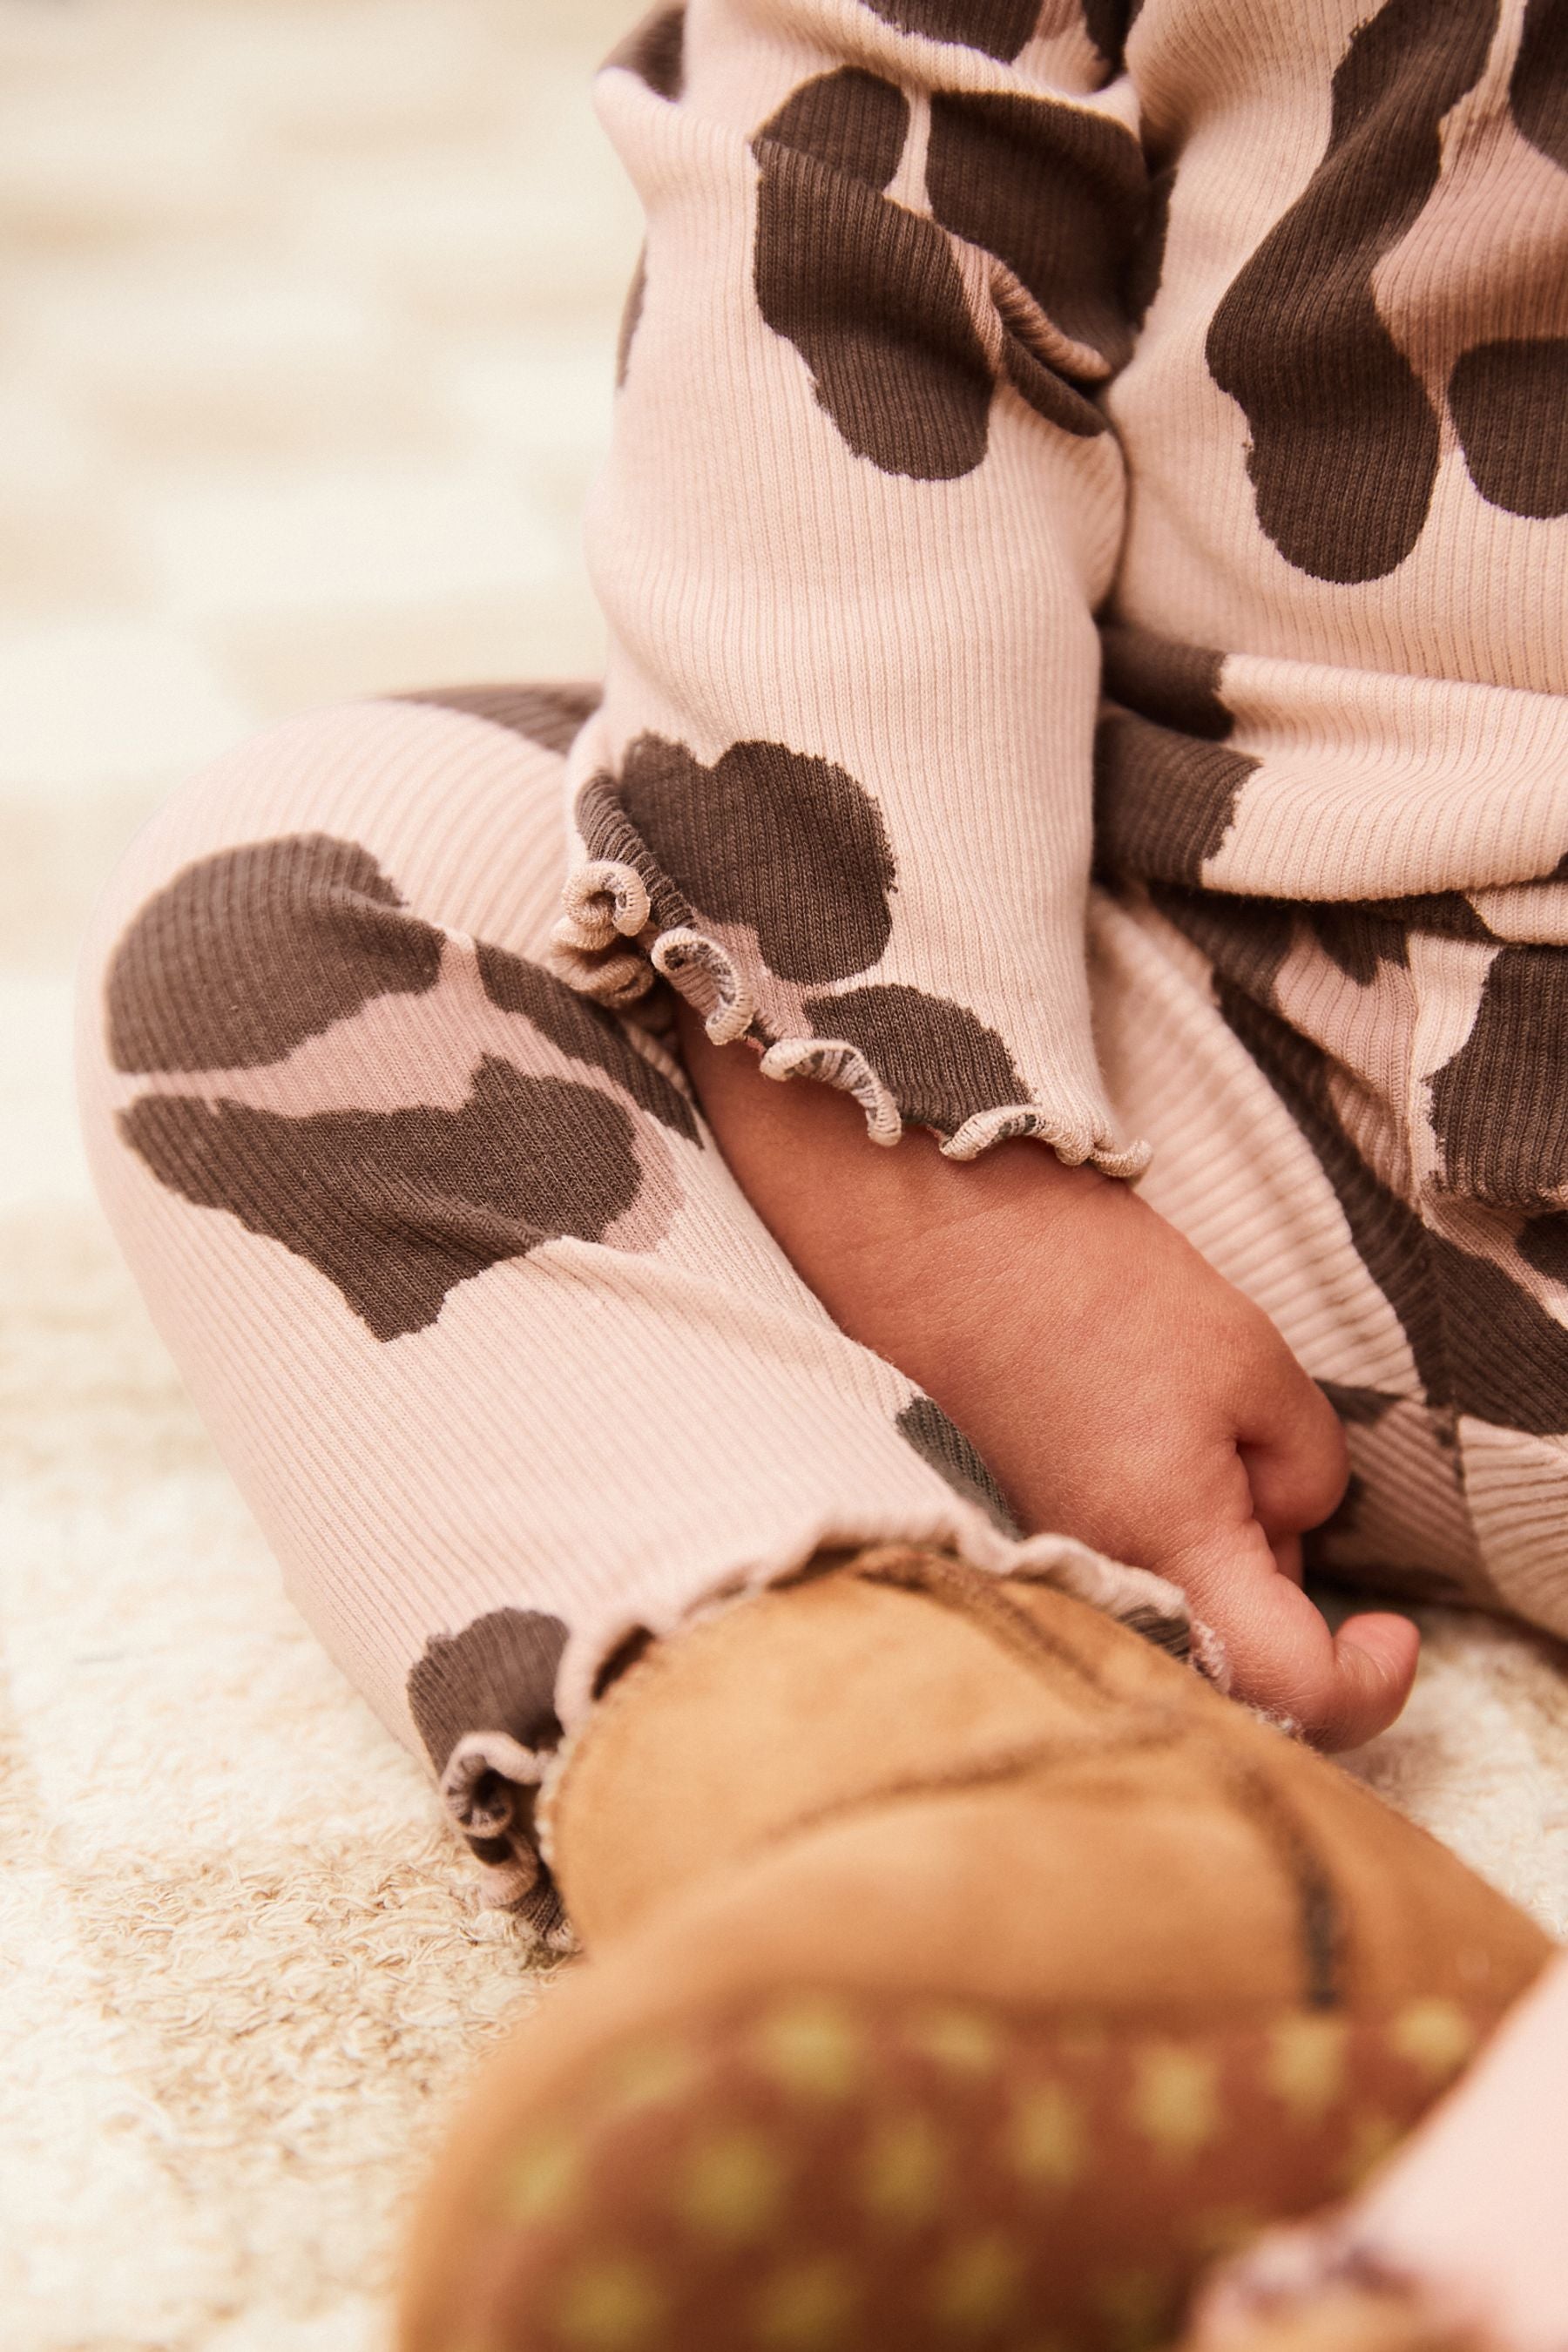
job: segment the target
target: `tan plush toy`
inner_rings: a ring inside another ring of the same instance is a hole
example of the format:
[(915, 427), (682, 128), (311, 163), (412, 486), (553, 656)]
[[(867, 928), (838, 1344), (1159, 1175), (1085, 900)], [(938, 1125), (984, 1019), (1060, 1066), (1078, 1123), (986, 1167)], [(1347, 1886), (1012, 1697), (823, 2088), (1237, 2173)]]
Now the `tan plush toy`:
[(1339, 2197), (1419, 2118), (1544, 1963), (1548, 1939), (1454, 1857), (1331, 1765), (1238, 1707), (1136, 1634), (1056, 1591), (901, 1548), (866, 1553), (719, 1613), (627, 1665), (569, 1751), (545, 1810), (545, 1839), (590, 1959), (488, 2065), (430, 2186), (410, 2252), (403, 2352), (1129, 2352), (1172, 2339), (1194, 2283), (1217, 2254)]

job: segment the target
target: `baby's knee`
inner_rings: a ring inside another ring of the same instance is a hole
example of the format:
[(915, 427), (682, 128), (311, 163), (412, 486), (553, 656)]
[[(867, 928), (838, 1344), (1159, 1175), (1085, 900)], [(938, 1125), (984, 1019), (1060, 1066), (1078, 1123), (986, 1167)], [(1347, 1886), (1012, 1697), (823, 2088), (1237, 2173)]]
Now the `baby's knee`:
[[(326, 709), (286, 722), (228, 753), (185, 784), (142, 830), (103, 894), (83, 958), (85, 1045), (122, 1073), (248, 1068), (279, 1061), (302, 1042), (378, 996), (419, 993), (435, 984), (444, 935), (485, 936), (504, 949), (529, 950), (554, 920), (564, 855), (562, 749), (458, 698), (452, 704), (392, 698)], [(557, 714), (556, 737), (569, 740), (568, 714)]]
[(312, 714), (247, 742), (189, 780), (142, 828), (105, 887), (85, 944), (81, 975), (84, 1055), (126, 1074), (245, 1068), (274, 1061), (347, 1009), (345, 991), (356, 1001), (400, 984), (430, 985), (439, 952), (430, 926), (414, 916), (372, 852), (344, 820), (342, 765), (365, 730), (364, 708)]

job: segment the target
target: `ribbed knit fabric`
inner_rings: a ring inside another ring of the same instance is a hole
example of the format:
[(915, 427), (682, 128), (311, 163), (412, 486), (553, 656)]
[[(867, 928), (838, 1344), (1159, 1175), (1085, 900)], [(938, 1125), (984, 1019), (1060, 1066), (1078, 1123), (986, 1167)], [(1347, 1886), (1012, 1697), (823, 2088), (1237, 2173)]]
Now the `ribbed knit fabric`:
[(848, 1087), (882, 1142), (923, 1124), (961, 1159), (1019, 1131), (1146, 1181), (1151, 1199), (1271, 1316), (1348, 1423), (1356, 1480), (1321, 1549), (1331, 1566), (1568, 1627), (1568, 38), (1545, 0), (1331, 1), (698, 0), (650, 20), (602, 77), (603, 111), (649, 212), (611, 458), (590, 531), (614, 646), (605, 688), (473, 688), (302, 719), (198, 781), (140, 840), (107, 898), (90, 958), (82, 1030), (88, 1128), (102, 1192), (163, 1329), (309, 1612), (389, 1724), (423, 1744), (477, 1850), (514, 1895), (533, 1885), (530, 1790), (616, 1649), (829, 1549), (897, 1538), (1058, 1578), (1178, 1642), (1185, 1612), (1171, 1589), (1047, 1537), (1021, 1545), (983, 1464), (927, 1398), (836, 1330), (735, 1190), (668, 1052), (670, 982), (771, 1073)]
[(572, 993), (541, 961), (558, 902), (563, 844), (563, 759), (584, 695), (570, 688), (370, 704), (295, 720), (197, 779), (139, 838), (104, 902), (89, 953), (80, 1044), (86, 1133), (102, 1197), (162, 1330), (321, 1639), (399, 1736), (422, 1745), (500, 1893), (525, 1900), (532, 1887), (531, 1797), (545, 1755), (588, 1706), (598, 1669), (619, 1646), (832, 1551), (896, 1538), (1054, 1580), (1184, 1648), (1186, 1608), (1172, 1586), (1048, 1535), (1023, 1542), (973, 1448), (904, 1377), (839, 1333), (741, 1196), (663, 1046)]
[(707, 1013), (715, 1037), (750, 1036), (775, 1076), (808, 1072), (856, 1093), (879, 1141), (919, 1121), (959, 1158), (1023, 1130), (1124, 1175), (1142, 1166), (1142, 1138), (1118, 1128), (1094, 1066), (1081, 954), (1093, 802), (1100, 866), (1121, 876), (1320, 905), (1454, 893), (1472, 939), (1562, 939), (1568, 925), (1568, 32), (1552, 0), (695, 0), (653, 15), (601, 76), (601, 113), (647, 206), (647, 246), (628, 315), (614, 447), (589, 543), (613, 637), (605, 698), (572, 755), (579, 849), (559, 951), (575, 984), (623, 1003), (663, 972)]
[[(1561, 949), (1511, 948), (1413, 926), (1408, 911), (1347, 906), (1321, 929), (1275, 904), (1172, 888), (1091, 901), (1091, 978), (1097, 1032), (1111, 1102), (1155, 1147), (1142, 1194), (1272, 1318), (1335, 1405), (1347, 1430), (1352, 1476), (1344, 1504), (1311, 1543), (1320, 1567), (1380, 1589), (1510, 1611), (1561, 1634), (1568, 1632), (1568, 1568), (1561, 1532), (1568, 1517), (1568, 1224), (1548, 1155), (1568, 1044), (1562, 1020), (1536, 1019), (1522, 1034), (1499, 1036), (1488, 1015), (1509, 956), (1528, 959), (1546, 992), (1568, 989)], [(1506, 1156), (1509, 1184), (1488, 1181)]]
[[(1180, 1648), (1185, 1612), (1171, 1587), (1047, 1536), (1022, 1542), (973, 1448), (900, 1374), (838, 1333), (738, 1192), (660, 1040), (587, 1004), (543, 968), (561, 871), (563, 763), (584, 689), (495, 689), (349, 708), (296, 720), (199, 778), (139, 839), (102, 907), (83, 997), (81, 1051), (87, 1133), (102, 1196), (164, 1335), (321, 1638), (396, 1732), (423, 1748), (500, 1894), (526, 1902), (535, 1889), (531, 1791), (616, 1652), (829, 1551), (899, 1538), (1061, 1581)], [(1208, 894), (1122, 902), (1094, 897), (1091, 992), (1110, 1101), (1158, 1146), (1148, 1193), (1275, 1321), (1346, 1418), (1357, 1478), (1323, 1544), (1330, 1564), (1422, 1592), (1502, 1605), (1568, 1632), (1560, 1536), (1568, 1494), (1568, 1331), (1552, 1311), (1558, 1280), (1521, 1252), (1518, 1212), (1411, 1185), (1433, 1133), (1406, 1118), (1430, 1062), (1465, 1034), (1496, 950), (1427, 935), (1360, 980), (1321, 947), (1284, 953), (1274, 916)], [(1563, 1218), (1552, 1211), (1521, 1228), (1548, 1257)]]

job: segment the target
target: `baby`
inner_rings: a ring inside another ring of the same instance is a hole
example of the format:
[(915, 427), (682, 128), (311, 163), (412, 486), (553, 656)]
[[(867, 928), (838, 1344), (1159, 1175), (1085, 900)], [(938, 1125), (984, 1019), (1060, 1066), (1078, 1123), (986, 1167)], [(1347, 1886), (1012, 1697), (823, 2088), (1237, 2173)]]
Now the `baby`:
[[(1063, 2244), (1101, 2246), (1122, 2287), (949, 2248), (889, 2340), (922, 2345), (943, 2310), (1108, 2346), (1158, 2336), (1239, 2200), (1254, 2226), (1321, 2203), (1420, 2112), (1543, 1959), (1529, 1925), (1234, 1699), (1326, 1748), (1363, 1742), (1397, 1715), (1416, 1666), (1410, 1620), (1373, 1611), (1331, 1630), (1302, 1590), (1304, 1547), (1340, 1580), (1500, 1610), (1568, 1633), (1568, 12), (1534, 0), (700, 0), (655, 14), (608, 64), (601, 110), (648, 213), (589, 547), (612, 646), (603, 688), (489, 686), (406, 695), (299, 719), (199, 779), (138, 842), (105, 900), (83, 1011), (84, 1100), (99, 1182), (161, 1325), (321, 1633), (398, 1735), (421, 1744), (494, 1892), (550, 1943), (626, 1941), (565, 2003), (549, 2074), (508, 2075), (474, 2141), (512, 2184), (496, 2208), (478, 2157), (451, 2194), (522, 2239), (475, 2258), (507, 2345), (868, 2344), (858, 2164), (930, 2233), (949, 2160), (989, 2214), (1006, 2203), (984, 2152), (1025, 2124), (963, 2103), (1016, 2027), (1036, 2179), (1089, 2198)], [(660, 2227), (635, 2202), (659, 2168), (601, 2085), (622, 2061), (657, 2075), (663, 2130), (723, 2128), (733, 2158), (690, 2194), (722, 2245), (779, 2264), (772, 2303), (727, 2272), (692, 2313), (648, 2272)], [(795, 2088), (855, 2090), (856, 2137), (763, 2146), (733, 2036)], [(1133, 2115), (1141, 2138), (1095, 2175), (1083, 2148)], [(620, 2272), (591, 2269), (605, 2216), (631, 2231)], [(787, 2204), (788, 2164), (824, 2185), (816, 2221)], [(549, 2234), (595, 2166), (604, 2197)]]

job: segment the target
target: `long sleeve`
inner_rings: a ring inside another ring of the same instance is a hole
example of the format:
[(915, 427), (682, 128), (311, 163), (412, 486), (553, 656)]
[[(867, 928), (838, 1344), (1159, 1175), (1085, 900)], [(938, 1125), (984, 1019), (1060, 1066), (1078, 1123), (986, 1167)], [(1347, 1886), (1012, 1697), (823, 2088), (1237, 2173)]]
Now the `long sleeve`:
[(1092, 611), (1110, 583), (1123, 522), (1122, 460), (1095, 394), (1128, 354), (1125, 288), (1134, 271), (1147, 191), (1131, 88), (1097, 47), (1077, 1), (695, 0), (649, 19), (610, 60), (599, 80), (600, 112), (647, 208), (647, 249), (628, 308), (612, 450), (589, 517), (589, 558), (612, 637), (604, 703), (575, 745), (572, 778), (576, 852), (557, 943), (565, 976), (608, 1003), (630, 1004), (661, 974), (702, 1011), (716, 1040), (751, 1039), (771, 1076), (822, 1078), (856, 1095), (879, 1141), (924, 1125), (959, 1159), (1020, 1133), (1129, 1176), (1147, 1153), (1114, 1135), (1090, 1037), (1084, 933), (1100, 653)]

